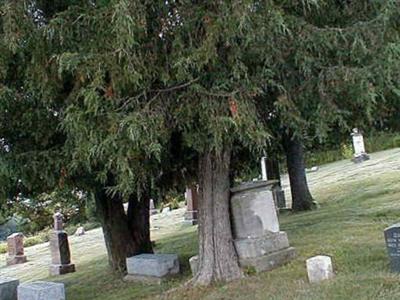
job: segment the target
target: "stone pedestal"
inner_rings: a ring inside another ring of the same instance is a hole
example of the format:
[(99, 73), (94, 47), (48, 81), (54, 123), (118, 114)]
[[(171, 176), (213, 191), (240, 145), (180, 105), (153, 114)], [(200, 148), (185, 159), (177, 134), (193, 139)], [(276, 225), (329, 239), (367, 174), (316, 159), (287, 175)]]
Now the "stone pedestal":
[(191, 224), (192, 225), (196, 225), (198, 221), (198, 198), (197, 187), (193, 186), (191, 187), (186, 189), (185, 197), (186, 197), (187, 206), (187, 210), (185, 214), (185, 223)]
[(135, 256), (126, 259), (127, 267), (127, 271), (128, 275), (123, 278), (127, 281), (134, 281), (154, 283), (161, 283), (162, 279), (178, 274), (180, 271), (178, 256), (175, 254), (143, 254)]
[(289, 242), (285, 232), (280, 231), (276, 209), (273, 190), (275, 183), (274, 181), (260, 181), (256, 182), (245, 183), (232, 189), (231, 205), (233, 229), (234, 243), (239, 258), (239, 262), (242, 267), (253, 267), (258, 272), (271, 270), (293, 259), (295, 255), (295, 249), (289, 246)]
[(64, 283), (43, 282), (33, 282), (31, 283), (27, 283), (21, 284), (18, 288), (18, 300), (66, 300), (65, 293)]
[(363, 136), (359, 131), (357, 128), (354, 128), (352, 133), (352, 137), (354, 150), (354, 156), (352, 160), (352, 161), (356, 163), (360, 163), (362, 162), (370, 159), (369, 155), (366, 153)]
[(18, 279), (5, 277), (0, 277), (0, 299), (3, 300), (17, 300), (17, 289), (19, 284), (19, 280)]
[(24, 250), (23, 241), (24, 237), (22, 233), (14, 233), (7, 238), (8, 254), (7, 258), (6, 259), (6, 264), (9, 265), (21, 264), (27, 262), (27, 258), (24, 254)]
[(75, 265), (71, 263), (71, 257), (67, 233), (62, 230), (62, 215), (58, 214), (54, 214), (55, 224), (55, 231), (52, 232), (50, 236), (50, 248), (51, 252), (52, 264), (49, 269), (51, 275), (61, 275), (73, 272), (75, 272)]

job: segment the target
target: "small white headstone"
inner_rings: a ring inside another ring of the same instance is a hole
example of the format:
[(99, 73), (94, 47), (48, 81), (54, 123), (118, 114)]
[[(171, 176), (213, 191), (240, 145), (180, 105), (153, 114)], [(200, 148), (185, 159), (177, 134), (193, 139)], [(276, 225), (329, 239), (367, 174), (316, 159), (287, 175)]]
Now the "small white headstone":
[(169, 206), (165, 207), (162, 209), (162, 214), (163, 214), (167, 213), (171, 211), (171, 207)]
[(84, 227), (80, 226), (82, 227), (78, 227), (75, 233), (75, 236), (81, 236), (85, 234), (85, 230)]
[(266, 159), (267, 159), (266, 157), (262, 157), (261, 160), (261, 166), (262, 176), (262, 180), (264, 181), (268, 180), (267, 170), (266, 163)]
[(354, 156), (357, 157), (362, 155), (366, 153), (365, 148), (363, 136), (359, 131), (357, 128), (354, 128), (352, 133), (354, 152)]
[(314, 257), (310, 258), (306, 261), (307, 269), (308, 276), (310, 283), (316, 283), (320, 282), (324, 280), (332, 279), (334, 276), (331, 257), (319, 255)]

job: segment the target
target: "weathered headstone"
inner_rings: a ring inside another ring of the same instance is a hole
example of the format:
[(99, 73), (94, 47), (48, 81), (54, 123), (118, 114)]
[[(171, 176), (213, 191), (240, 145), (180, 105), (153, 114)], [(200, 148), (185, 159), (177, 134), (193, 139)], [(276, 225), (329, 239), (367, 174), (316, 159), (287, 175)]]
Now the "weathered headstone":
[(51, 252), (52, 264), (50, 267), (50, 275), (60, 275), (75, 272), (75, 265), (71, 263), (71, 257), (67, 233), (62, 230), (63, 226), (62, 221), (62, 215), (58, 212), (54, 217), (55, 230), (50, 234), (50, 248)]
[(295, 249), (289, 246), (289, 242), (286, 233), (280, 230), (272, 188), (275, 182), (265, 181), (245, 183), (232, 189), (231, 206), (233, 227), (234, 243), (239, 259), (239, 264), (243, 267), (254, 267), (257, 272), (270, 270), (279, 266), (293, 259), (295, 255)]
[(306, 264), (308, 276), (310, 283), (316, 283), (320, 282), (324, 280), (332, 279), (334, 276), (331, 257), (327, 256), (320, 255), (307, 259)]
[(0, 277), (0, 299), (3, 300), (17, 300), (17, 289), (19, 284), (19, 280), (18, 279), (5, 277)]
[(24, 250), (23, 241), (24, 237), (22, 233), (14, 233), (7, 238), (8, 254), (6, 261), (7, 265), (12, 265), (25, 263), (27, 260), (26, 256), (24, 254)]
[(150, 213), (150, 215), (154, 215), (158, 213), (156, 209), (154, 204), (154, 200), (152, 199), (150, 199), (149, 209)]
[(191, 257), (189, 260), (190, 268), (193, 276), (197, 274), (198, 270), (199, 258), (199, 256), (198, 255)]
[(126, 260), (128, 275), (124, 278), (128, 281), (132, 281), (151, 282), (160, 283), (162, 279), (171, 276), (178, 274), (180, 270), (179, 262), (177, 254), (142, 254), (131, 257)]
[(85, 231), (84, 227), (80, 226), (81, 227), (78, 227), (74, 235), (77, 236), (81, 236), (85, 235)]
[(18, 300), (66, 300), (65, 293), (64, 283), (43, 282), (33, 282), (31, 283), (26, 283), (19, 285), (18, 290)]
[(363, 136), (359, 131), (357, 128), (354, 128), (352, 133), (352, 137), (354, 150), (354, 156), (352, 160), (353, 162), (358, 163), (365, 161), (370, 159), (369, 155), (366, 153), (365, 148)]
[(261, 160), (261, 166), (262, 176), (262, 180), (266, 181), (267, 180), (268, 180), (267, 168), (266, 163), (267, 158), (266, 157), (262, 157)]
[(384, 232), (385, 240), (388, 253), (390, 260), (390, 266), (392, 271), (395, 272), (400, 273), (400, 223), (397, 223), (385, 229)]
[(185, 195), (187, 204), (187, 208), (184, 219), (185, 219), (185, 222), (192, 225), (196, 225), (198, 221), (198, 197), (197, 186), (191, 186), (193, 187), (188, 187), (187, 186)]

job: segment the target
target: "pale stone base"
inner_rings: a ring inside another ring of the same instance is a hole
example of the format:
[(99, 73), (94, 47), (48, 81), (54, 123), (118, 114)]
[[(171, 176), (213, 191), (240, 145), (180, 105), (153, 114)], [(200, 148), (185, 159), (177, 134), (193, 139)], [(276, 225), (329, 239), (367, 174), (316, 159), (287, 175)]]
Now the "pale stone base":
[(20, 256), (7, 257), (6, 259), (6, 262), (7, 266), (15, 265), (18, 264), (22, 264), (27, 262), (27, 257), (24, 255), (22, 255)]
[(241, 267), (253, 267), (257, 273), (258, 272), (269, 271), (285, 264), (292, 260), (296, 256), (294, 247), (290, 247), (285, 249), (266, 255), (254, 258), (239, 259), (239, 263)]
[(129, 282), (138, 282), (148, 284), (161, 284), (164, 278), (157, 277), (153, 276), (132, 275), (127, 274), (123, 279), (124, 281)]
[(286, 232), (280, 231), (282, 232), (272, 233), (261, 237), (253, 238), (248, 238), (238, 239), (234, 240), (235, 248), (239, 258), (243, 259), (254, 258), (262, 256), (279, 251), (280, 250), (285, 249), (289, 247), (289, 243)]
[(66, 274), (75, 272), (75, 266), (74, 264), (62, 265), (54, 265), (54, 264), (50, 266), (49, 271), (51, 276), (63, 275)]

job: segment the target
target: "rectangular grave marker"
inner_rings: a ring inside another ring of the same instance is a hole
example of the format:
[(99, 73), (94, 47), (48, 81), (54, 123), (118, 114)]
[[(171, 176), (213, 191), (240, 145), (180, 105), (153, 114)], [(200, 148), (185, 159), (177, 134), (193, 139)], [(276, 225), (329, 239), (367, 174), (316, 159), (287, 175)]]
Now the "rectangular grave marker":
[(385, 240), (388, 253), (390, 260), (391, 271), (399, 273), (400, 271), (400, 223), (397, 223), (385, 229), (384, 232)]

